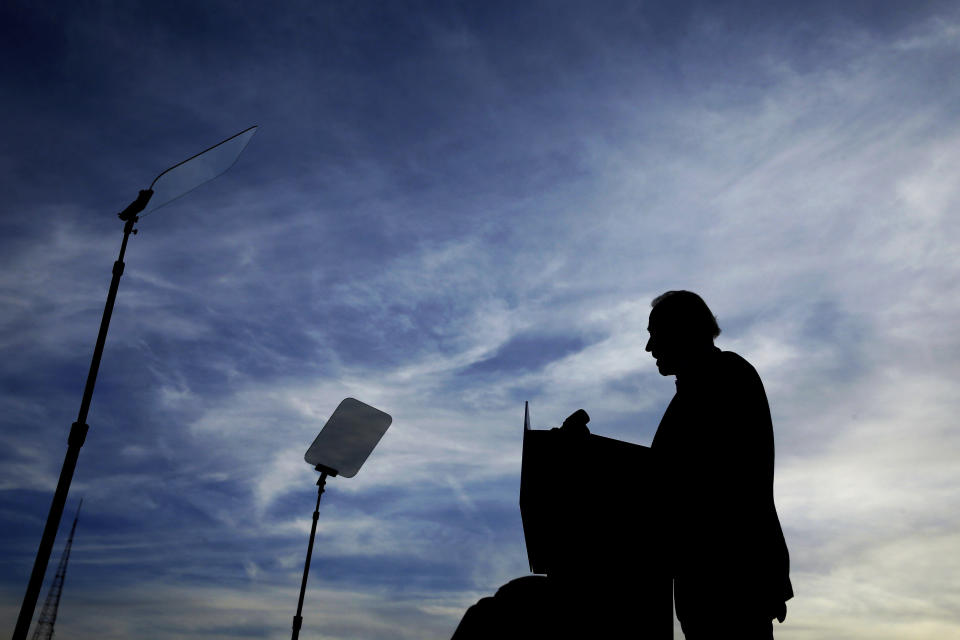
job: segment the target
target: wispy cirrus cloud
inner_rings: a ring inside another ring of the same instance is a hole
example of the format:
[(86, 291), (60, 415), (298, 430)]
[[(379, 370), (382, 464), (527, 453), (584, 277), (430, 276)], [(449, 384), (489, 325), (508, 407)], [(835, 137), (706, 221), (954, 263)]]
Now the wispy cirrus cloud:
[(955, 222), (957, 153), (955, 12), (938, 3), (871, 11), (816, 4), (747, 13), (687, 5), (581, 13), (577, 7), (496, 9), (420, 6), (416, 11), (312, 6), (301, 11), (196, 7), (174, 20), (164, 7), (122, 7), (112, 15), (38, 9), (9, 18), (26, 33), (61, 34), (44, 54), (26, 39), (5, 39), (46, 84), (17, 74), (2, 112), (12, 126), (0, 163), (19, 179), (2, 204), (0, 375), (4, 382), (0, 511), (5, 523), (5, 602), (18, 602), (86, 369), (120, 233), (111, 215), (161, 168), (255, 121), (262, 128), (231, 172), (143, 221), (131, 246), (72, 496), (86, 500), (58, 626), (78, 637), (275, 636), (289, 632), (316, 489), (302, 453), (342, 397), (355, 396), (393, 414), (394, 424), (356, 479), (331, 479), (323, 501), (305, 626), (332, 637), (448, 637), (466, 606), (527, 569), (517, 502), (522, 402), (530, 399), (535, 427), (552, 426), (583, 405), (596, 432), (648, 445), (674, 386), (655, 372), (644, 350), (649, 299), (669, 288), (689, 288), (704, 294), (724, 328), (718, 344), (747, 356), (763, 377), (774, 415), (778, 457), (776, 497), (791, 553), (796, 596), (778, 638), (944, 637), (960, 626), (951, 598), (957, 483), (951, 380), (957, 375)]

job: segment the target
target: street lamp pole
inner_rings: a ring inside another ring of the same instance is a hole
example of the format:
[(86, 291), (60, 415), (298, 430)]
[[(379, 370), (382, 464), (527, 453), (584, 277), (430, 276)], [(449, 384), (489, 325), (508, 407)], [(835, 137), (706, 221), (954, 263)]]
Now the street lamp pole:
[(70, 487), (80, 451), (89, 428), (86, 421), (120, 281), (125, 265), (123, 261), (129, 237), (138, 231), (133, 227), (139, 219), (137, 215), (144, 209), (153, 194), (153, 190), (141, 190), (137, 198), (118, 216), (124, 221), (123, 238), (118, 258), (113, 265), (112, 276), (77, 420), (72, 424), (68, 438), (68, 446), (61, 472), (14, 632), (12, 640), (25, 640), (29, 630)]
[(306, 453), (304, 459), (322, 473), (317, 482), (318, 490), (297, 608), (292, 627), (292, 640), (298, 640), (303, 621), (302, 612), (319, 514), (319, 506), (327, 477), (354, 477), (393, 421), (391, 416), (371, 406), (352, 398), (346, 398), (340, 403)]
[(89, 428), (86, 421), (120, 281), (124, 268), (124, 257), (130, 235), (137, 233), (135, 226), (151, 199), (153, 204), (144, 216), (221, 174), (232, 166), (258, 128), (252, 126), (166, 169), (155, 178), (148, 189), (140, 191), (138, 197), (117, 216), (124, 222), (122, 242), (118, 258), (113, 265), (112, 277), (77, 420), (71, 427), (66, 455), (12, 639), (25, 640), (31, 623), (79, 455)]

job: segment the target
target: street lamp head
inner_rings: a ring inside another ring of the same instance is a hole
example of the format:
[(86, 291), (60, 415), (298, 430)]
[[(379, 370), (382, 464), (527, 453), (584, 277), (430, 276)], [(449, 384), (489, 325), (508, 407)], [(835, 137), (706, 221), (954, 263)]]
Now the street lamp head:
[(257, 125), (248, 128), (166, 169), (155, 178), (147, 191), (153, 195), (145, 197), (149, 202), (145, 202), (143, 217), (226, 172), (237, 160), (257, 130)]
[(304, 456), (305, 461), (321, 470), (332, 470), (342, 477), (354, 477), (382, 437), (392, 422), (392, 416), (353, 398), (346, 398), (338, 406), (329, 419)]
[(121, 212), (118, 215), (121, 220), (125, 221), (136, 220), (138, 214), (143, 211), (146, 206), (149, 202), (154, 192), (150, 189), (146, 190), (141, 190), (137, 198)]

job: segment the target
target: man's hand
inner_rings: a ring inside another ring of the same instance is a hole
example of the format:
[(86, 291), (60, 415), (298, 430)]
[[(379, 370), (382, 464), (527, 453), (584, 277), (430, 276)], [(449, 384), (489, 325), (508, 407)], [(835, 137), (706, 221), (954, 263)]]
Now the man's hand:
[(560, 428), (561, 431), (581, 435), (589, 435), (589, 430), (586, 426), (590, 419), (586, 411), (582, 409), (578, 410), (566, 418)]
[(786, 617), (787, 613), (787, 607), (785, 601), (784, 603), (780, 603), (777, 609), (775, 616), (779, 623), (783, 623)]

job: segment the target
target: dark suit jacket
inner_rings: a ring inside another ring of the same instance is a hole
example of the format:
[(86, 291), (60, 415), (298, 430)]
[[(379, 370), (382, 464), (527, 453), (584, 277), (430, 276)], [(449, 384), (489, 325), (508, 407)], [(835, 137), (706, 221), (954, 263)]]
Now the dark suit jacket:
[(651, 447), (659, 468), (657, 483), (670, 571), (674, 577), (675, 601), (678, 619), (732, 615), (778, 616), (793, 593), (789, 577), (789, 557), (773, 498), (774, 446), (770, 411), (761, 380), (753, 367), (739, 355), (714, 349), (699, 369), (677, 379), (677, 390), (660, 423)]

